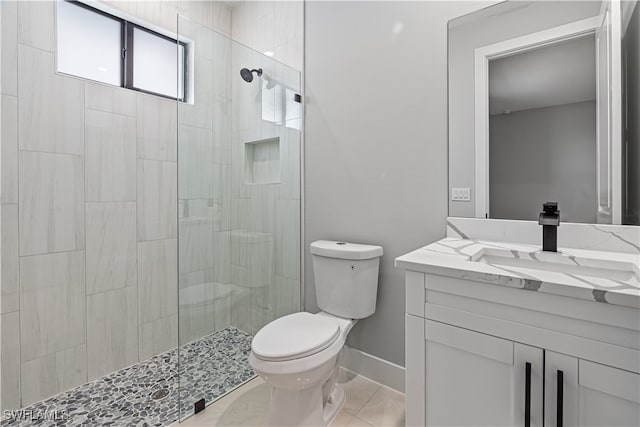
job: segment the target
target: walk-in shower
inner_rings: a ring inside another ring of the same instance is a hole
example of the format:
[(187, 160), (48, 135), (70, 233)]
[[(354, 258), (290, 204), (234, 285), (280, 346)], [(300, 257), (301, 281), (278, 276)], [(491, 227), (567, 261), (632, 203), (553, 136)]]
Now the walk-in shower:
[[(299, 72), (189, 19), (173, 15), (163, 28), (108, 8), (93, 11), (93, 6), (63, 3), (81, 16), (82, 32), (96, 20), (110, 30), (115, 48), (125, 42), (123, 28), (148, 28), (135, 36), (138, 43), (151, 40), (150, 45), (138, 46), (137, 66), (163, 82), (162, 90), (143, 91), (77, 75), (67, 76), (56, 68), (56, 51), (30, 45), (32, 39), (13, 39), (15, 59), (3, 64), (3, 83), (7, 69), (20, 76), (15, 96), (2, 95), (2, 146), (14, 145), (15, 199), (2, 207), (2, 426), (143, 425), (165, 427), (219, 398), (255, 376), (247, 361), (252, 335), (271, 319), (300, 310), (300, 175), (301, 113)], [(1, 2), (3, 50), (12, 40), (5, 34), (17, 31), (18, 14), (30, 29), (47, 22), (53, 32), (56, 2)], [(237, 73), (245, 67), (253, 80), (249, 85)], [(57, 40), (52, 32), (41, 40)], [(122, 51), (114, 48), (117, 65)], [(145, 63), (143, 52), (153, 57)]]

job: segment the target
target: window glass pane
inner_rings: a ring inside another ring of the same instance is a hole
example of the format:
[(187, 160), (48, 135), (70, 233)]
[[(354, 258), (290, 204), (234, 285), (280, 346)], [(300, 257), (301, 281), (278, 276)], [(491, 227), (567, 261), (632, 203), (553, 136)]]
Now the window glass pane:
[(185, 49), (182, 44), (178, 44), (178, 82), (177, 80), (178, 88), (178, 99), (185, 100), (185, 92), (184, 94), (185, 86), (184, 74), (185, 68)]
[[(133, 45), (133, 84), (135, 88), (181, 99), (184, 97), (183, 71), (184, 67), (184, 48), (180, 45), (176, 48), (177, 43), (138, 28), (134, 28)], [(180, 55), (179, 64), (176, 58)], [(177, 73), (179, 67), (181, 72)]]
[(59, 1), (57, 5), (57, 53), (58, 71), (69, 74), (120, 86), (121, 82), (121, 22), (66, 1)]

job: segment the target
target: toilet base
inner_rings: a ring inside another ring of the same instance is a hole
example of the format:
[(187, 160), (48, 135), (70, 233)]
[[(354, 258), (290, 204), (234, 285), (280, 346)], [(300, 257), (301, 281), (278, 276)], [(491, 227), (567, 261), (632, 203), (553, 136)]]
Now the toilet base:
[(343, 388), (338, 384), (336, 384), (334, 390), (331, 394), (329, 399), (326, 404), (323, 411), (323, 417), (326, 423), (326, 425), (330, 424), (342, 408), (344, 405), (346, 399), (346, 395)]
[(268, 417), (268, 426), (275, 427), (294, 426), (317, 427), (326, 427), (335, 417), (342, 408), (346, 399), (345, 392), (337, 383), (324, 406), (323, 402), (322, 387), (316, 387), (300, 390), (287, 390), (272, 388)]

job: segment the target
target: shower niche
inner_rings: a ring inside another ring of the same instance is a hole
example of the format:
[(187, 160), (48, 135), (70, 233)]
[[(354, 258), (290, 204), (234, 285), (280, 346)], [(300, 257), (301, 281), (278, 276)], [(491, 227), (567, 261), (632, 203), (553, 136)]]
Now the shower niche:
[(278, 137), (249, 142), (244, 143), (245, 159), (245, 184), (269, 184), (280, 183), (281, 179), (280, 172), (280, 139)]

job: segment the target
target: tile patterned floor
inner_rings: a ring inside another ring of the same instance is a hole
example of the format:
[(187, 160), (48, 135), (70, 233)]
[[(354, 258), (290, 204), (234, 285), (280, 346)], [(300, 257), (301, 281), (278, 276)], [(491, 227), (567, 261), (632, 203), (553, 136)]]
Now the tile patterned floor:
[[(346, 393), (346, 401), (342, 410), (330, 425), (330, 427), (355, 427), (359, 426), (372, 427), (388, 427), (405, 426), (405, 398), (403, 394), (348, 371), (341, 370), (338, 380), (342, 385)], [(236, 427), (264, 426), (269, 402), (270, 387), (260, 378), (256, 378), (210, 405), (202, 412), (190, 418), (179, 424), (175, 423), (171, 427), (221, 426)]]
[[(159, 355), (96, 380), (27, 407), (22, 410), (28, 419), (3, 419), (1, 427), (52, 426), (118, 426), (167, 426), (178, 419), (179, 392), (183, 395), (181, 418), (193, 411), (193, 402), (203, 397), (210, 401), (232, 390), (255, 376), (248, 363), (251, 336), (235, 328), (227, 328), (181, 347), (180, 356), (177, 349)], [(54, 414), (54, 410), (62, 420), (31, 420), (39, 414)], [(155, 400), (150, 397), (157, 390), (168, 390), (168, 396)], [(177, 374), (178, 359), (180, 359), (181, 378), (179, 385)]]

